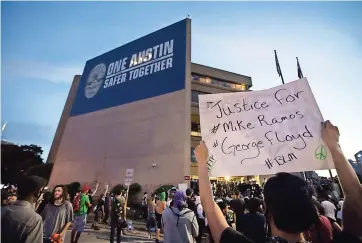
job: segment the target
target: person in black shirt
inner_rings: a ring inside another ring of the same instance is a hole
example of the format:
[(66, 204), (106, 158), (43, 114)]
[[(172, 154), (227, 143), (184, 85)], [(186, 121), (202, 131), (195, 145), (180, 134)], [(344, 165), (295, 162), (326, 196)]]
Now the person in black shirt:
[(196, 210), (196, 206), (195, 201), (193, 195), (194, 197), (194, 193), (192, 189), (190, 188), (189, 187), (186, 191), (187, 201), (186, 199), (187, 207), (187, 208), (195, 212)]
[[(304, 238), (303, 231), (316, 224), (318, 217), (316, 210), (312, 202), (311, 196), (308, 192), (308, 186), (306, 182), (299, 177), (286, 173), (280, 173), (266, 181), (264, 192), (264, 202), (266, 210), (265, 214), (270, 225), (273, 238), (266, 240), (266, 242), (282, 242), (299, 243), (306, 242)], [(322, 132), (321, 136), (324, 142), (328, 147), (334, 162), (335, 166), (345, 197), (343, 208), (343, 231), (334, 239), (334, 243), (347, 243), (361, 242), (362, 236), (361, 226), (362, 218), (362, 188), (353, 169), (344, 156), (339, 144), (339, 133), (338, 128), (334, 126), (328, 121), (322, 123)], [(198, 162), (200, 195), (204, 210), (206, 214), (213, 238), (216, 243), (255, 243), (250, 239), (231, 228), (227, 223), (221, 211), (212, 198), (212, 194), (209, 181), (208, 168), (207, 162), (209, 157), (208, 151), (205, 143), (201, 143), (195, 150), (195, 154)]]
[(258, 212), (260, 208), (262, 201), (258, 198), (251, 198), (246, 205), (247, 208), (249, 212), (244, 215), (241, 220), (240, 227), (238, 231), (242, 233), (251, 240), (256, 243), (264, 243), (266, 239), (266, 219), (264, 215)]
[(239, 231), (240, 231), (241, 221), (242, 217), (244, 214), (245, 209), (245, 205), (244, 201), (241, 197), (241, 195), (240, 191), (236, 191), (235, 194), (236, 194), (236, 198), (235, 198), (230, 201), (230, 207), (234, 212), (235, 216), (235, 220), (236, 230)]

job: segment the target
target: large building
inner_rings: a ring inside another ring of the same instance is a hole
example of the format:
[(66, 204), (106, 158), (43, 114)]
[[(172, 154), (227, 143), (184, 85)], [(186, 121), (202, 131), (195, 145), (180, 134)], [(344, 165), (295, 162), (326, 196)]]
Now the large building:
[(49, 182), (50, 186), (60, 183), (78, 182), (92, 184), (96, 181), (103, 185), (124, 184), (126, 169), (134, 169), (133, 182), (137, 182), (147, 191), (151, 191), (160, 185), (186, 183), (190, 176), (197, 176), (197, 166), (192, 151), (201, 139), (198, 106), (198, 95), (211, 93), (248, 91), (253, 84), (250, 77), (197, 64), (191, 63), (191, 21), (186, 19), (87, 61), (82, 75), (75, 76), (46, 162), (55, 164)]
[(186, 19), (87, 61), (82, 75), (75, 76), (48, 157), (48, 163), (55, 163), (49, 182), (50, 186), (60, 183), (78, 182), (91, 184), (97, 182), (104, 185), (124, 184), (126, 169), (134, 169), (133, 182), (137, 182), (147, 191), (151, 191), (160, 185), (185, 183), (190, 175), (197, 175), (194, 169), (195, 164), (191, 162), (191, 148), (200, 140), (198, 111), (197, 106), (198, 94), (206, 93), (227, 92), (248, 90), (252, 86), (251, 78), (245, 76), (191, 63), (191, 21)]

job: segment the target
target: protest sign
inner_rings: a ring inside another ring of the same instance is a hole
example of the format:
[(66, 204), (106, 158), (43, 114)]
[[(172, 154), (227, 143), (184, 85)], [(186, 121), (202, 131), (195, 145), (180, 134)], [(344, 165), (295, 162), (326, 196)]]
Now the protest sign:
[(199, 106), (202, 137), (208, 147), (210, 157), (208, 162), (209, 172), (213, 176), (267, 175), (282, 172), (296, 172), (329, 169), (334, 168), (332, 158), (328, 149), (321, 138), (321, 123), (323, 119), (307, 80), (305, 78), (266, 90), (260, 91), (199, 95)]
[(125, 181), (125, 185), (127, 186), (131, 185), (133, 179), (133, 175), (134, 169), (127, 169), (126, 172)]

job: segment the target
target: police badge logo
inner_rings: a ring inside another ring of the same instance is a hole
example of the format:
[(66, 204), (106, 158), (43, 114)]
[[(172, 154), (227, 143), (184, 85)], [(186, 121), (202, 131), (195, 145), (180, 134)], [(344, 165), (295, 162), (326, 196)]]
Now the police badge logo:
[(94, 67), (89, 74), (86, 85), (85, 90), (85, 94), (86, 98), (90, 98), (94, 97), (100, 88), (103, 82), (106, 72), (106, 65), (103, 63), (101, 63)]

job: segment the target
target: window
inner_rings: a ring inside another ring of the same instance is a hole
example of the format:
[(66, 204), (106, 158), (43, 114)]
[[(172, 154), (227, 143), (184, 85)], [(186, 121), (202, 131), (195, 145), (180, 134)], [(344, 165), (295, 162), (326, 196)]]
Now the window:
[(199, 99), (198, 95), (201, 94), (207, 94), (207, 93), (199, 91), (193, 90), (191, 92), (191, 101), (195, 103), (199, 103)]
[(191, 161), (192, 163), (196, 163), (197, 161), (196, 162), (196, 157), (194, 153), (195, 148), (192, 148), (191, 146)]
[(200, 124), (195, 123), (191, 123), (191, 131), (198, 132), (200, 133), (201, 132), (200, 125)]

